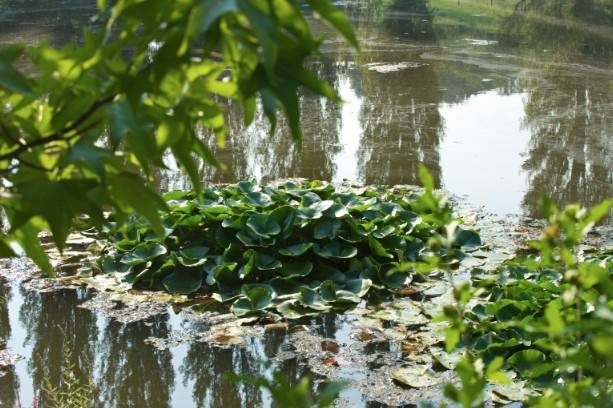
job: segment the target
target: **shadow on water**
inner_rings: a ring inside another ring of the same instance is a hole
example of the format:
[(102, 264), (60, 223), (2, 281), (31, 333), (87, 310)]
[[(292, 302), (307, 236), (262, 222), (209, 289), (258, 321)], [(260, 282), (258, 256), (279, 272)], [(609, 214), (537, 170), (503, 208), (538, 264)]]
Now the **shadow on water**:
[[(251, 177), (264, 182), (289, 176), (339, 181), (345, 178), (367, 183), (416, 184), (418, 162), (424, 162), (431, 169), (438, 184), (496, 212), (535, 215), (537, 201), (545, 191), (562, 204), (576, 201), (588, 205), (613, 195), (613, 70), (613, 16), (606, 0), (542, 1), (494, 1), (495, 8), (470, 9), (470, 5), (457, 7), (455, 0), (353, 0), (339, 3), (349, 13), (362, 40), (362, 54), (356, 55), (341, 42), (329, 41), (313, 65), (334, 87), (346, 103), (338, 106), (311, 94), (302, 95), (304, 141), (302, 153), (293, 145), (283, 122), (272, 136), (260, 111), (252, 127), (243, 127), (240, 109), (230, 105), (227, 120), (231, 129), (226, 149), (216, 152), (229, 169), (224, 173), (203, 166), (200, 173), (207, 182), (230, 182)], [(25, 357), (0, 376), (0, 406), (14, 407), (20, 397), (26, 407), (47, 378), (57, 382), (65, 364), (63, 350), (68, 349), (79, 380), (93, 380), (99, 407), (270, 407), (269, 396), (252, 387), (230, 383), (223, 378), (228, 373), (271, 373), (258, 362), (292, 350), (285, 333), (250, 339), (245, 346), (218, 347), (199, 341), (159, 350), (146, 340), (152, 337), (166, 339), (176, 330), (198, 329), (198, 324), (172, 312), (127, 325), (78, 306), (92, 294), (84, 290), (40, 293), (0, 279), (0, 341), (12, 353)], [(44, 38), (57, 45), (75, 38), (94, 10), (95, 1), (0, 0), (0, 45), (17, 42), (32, 43)], [(350, 344), (347, 323), (340, 316), (328, 315), (315, 319), (317, 334)], [(161, 190), (188, 187), (186, 179), (169, 163), (169, 169), (158, 174), (157, 185)], [(277, 364), (293, 382), (307, 373), (296, 358), (282, 359)], [(359, 392), (352, 390), (343, 395), (356, 405), (377, 406), (362, 400)], [(394, 352), (386, 342), (372, 344), (366, 353)], [(330, 30), (313, 20), (314, 30), (330, 36)]]

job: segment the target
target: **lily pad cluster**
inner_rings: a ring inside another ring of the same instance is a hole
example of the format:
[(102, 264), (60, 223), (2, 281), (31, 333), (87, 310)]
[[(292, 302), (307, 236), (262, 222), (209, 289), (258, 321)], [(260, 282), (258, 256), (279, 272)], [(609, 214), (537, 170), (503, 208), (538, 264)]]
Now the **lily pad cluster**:
[[(412, 271), (407, 265), (421, 262), (431, 255), (427, 242), (439, 227), (426, 221), (426, 214), (420, 214), (419, 194), (381, 189), (340, 189), (326, 182), (288, 182), (274, 187), (257, 185), (246, 181), (234, 185), (209, 187), (199, 195), (189, 191), (169, 192), (164, 197), (169, 210), (162, 217), (165, 233), (163, 237), (156, 235), (145, 219), (134, 216), (120, 227), (111, 222), (101, 231), (94, 232), (106, 246), (97, 264), (104, 273), (119, 274), (134, 286), (162, 290), (179, 294), (207, 293), (224, 302), (232, 302), (232, 312), (239, 316), (271, 309), (289, 318), (319, 313), (335, 307), (356, 304), (372, 290), (398, 290), (410, 282)], [(462, 247), (474, 247), (480, 245), (479, 235), (474, 231), (457, 229), (455, 258), (463, 257)]]

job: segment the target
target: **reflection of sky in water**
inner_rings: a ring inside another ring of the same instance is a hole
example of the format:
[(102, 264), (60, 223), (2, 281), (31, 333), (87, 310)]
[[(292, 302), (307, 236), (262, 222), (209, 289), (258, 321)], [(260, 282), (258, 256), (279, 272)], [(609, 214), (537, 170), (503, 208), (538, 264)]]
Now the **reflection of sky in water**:
[(526, 181), (521, 169), (525, 148), (530, 139), (530, 133), (521, 128), (524, 111), (525, 94), (499, 95), (498, 91), (490, 91), (469, 97), (461, 103), (453, 104), (442, 104), (439, 109), (444, 121), (445, 133), (440, 149), (442, 173), (442, 182), (445, 188), (453, 192), (467, 195), (471, 203), (479, 205), (484, 204), (488, 210), (501, 214), (516, 213), (526, 188)]
[(346, 77), (342, 77), (339, 81), (338, 88), (338, 94), (344, 102), (341, 109), (341, 117), (338, 132), (340, 151), (334, 155), (333, 162), (336, 167), (332, 180), (338, 182), (344, 179), (355, 181), (361, 181), (358, 165), (358, 152), (363, 131), (360, 120), (362, 104), (362, 98), (360, 98), (352, 87), (350, 78)]

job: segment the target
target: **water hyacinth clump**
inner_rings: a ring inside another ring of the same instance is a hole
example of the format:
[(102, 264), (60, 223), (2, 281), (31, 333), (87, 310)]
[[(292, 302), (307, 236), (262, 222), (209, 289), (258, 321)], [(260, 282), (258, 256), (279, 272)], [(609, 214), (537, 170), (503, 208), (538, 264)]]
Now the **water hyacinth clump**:
[(455, 230), (453, 249), (433, 249), (427, 244), (430, 238), (441, 231), (441, 226), (428, 213), (427, 194), (376, 188), (340, 188), (326, 182), (312, 181), (308, 182), (287, 182), (274, 187), (245, 182), (224, 186), (213, 186), (200, 193), (181, 191), (171, 192), (163, 196), (169, 209), (161, 216), (166, 234), (162, 237), (156, 235), (144, 218), (132, 217), (119, 228), (111, 222), (101, 231), (95, 231), (97, 238), (104, 243), (103, 255), (98, 259), (98, 267), (103, 273), (118, 274), (135, 287), (163, 290), (184, 295), (207, 293), (224, 302), (232, 303), (232, 311), (239, 316), (270, 310), (289, 318), (320, 313), (336, 306), (345, 306), (358, 303), (371, 291), (395, 291), (410, 283), (414, 267), (434, 255), (442, 255), (457, 262), (465, 256), (463, 250), (474, 249), (482, 244), (476, 232), (459, 228)]

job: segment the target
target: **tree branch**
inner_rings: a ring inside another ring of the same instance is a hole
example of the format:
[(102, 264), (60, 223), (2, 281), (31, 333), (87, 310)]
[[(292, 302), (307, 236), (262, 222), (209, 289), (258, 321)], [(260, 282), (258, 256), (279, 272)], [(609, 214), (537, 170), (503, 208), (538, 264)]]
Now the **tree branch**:
[[(93, 103), (91, 107), (70, 125), (65, 127), (57, 132), (25, 144), (19, 143), (19, 147), (11, 152), (1, 155), (0, 156), (0, 161), (3, 161), (16, 158), (22, 153), (35, 147), (44, 145), (56, 141), (65, 140), (69, 140), (85, 131), (89, 130), (99, 122), (97, 121), (93, 124), (81, 129), (78, 128), (85, 123), (88, 119), (102, 107), (109, 103), (114, 99), (116, 95), (112, 94)], [(65, 134), (76, 130), (76, 134), (71, 136), (66, 139)]]

